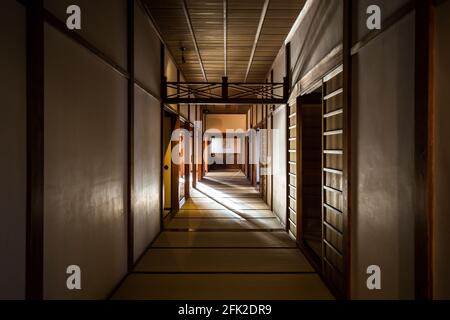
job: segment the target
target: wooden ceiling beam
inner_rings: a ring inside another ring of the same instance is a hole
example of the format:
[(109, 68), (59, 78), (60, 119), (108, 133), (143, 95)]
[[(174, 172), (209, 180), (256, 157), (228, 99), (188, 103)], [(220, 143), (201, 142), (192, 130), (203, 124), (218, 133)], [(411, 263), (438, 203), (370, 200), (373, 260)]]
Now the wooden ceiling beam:
[(191, 19), (187, 5), (186, 0), (182, 1), (183, 6), (183, 10), (189, 29), (192, 39), (196, 52), (199, 62), (203, 77), (206, 82), (208, 82), (207, 76), (205, 70), (200, 52), (197, 41), (195, 33), (193, 28)]
[(246, 82), (248, 78), (253, 61), (256, 50), (259, 40), (264, 23), (269, 5), (270, 4), (270, 0), (265, 0), (263, 7), (258, 25), (257, 31), (255, 37), (250, 57), (245, 76), (244, 82)]
[(223, 9), (224, 29), (224, 76), (227, 77), (228, 73), (228, 60), (227, 55), (228, 29), (228, 0), (223, 0)]

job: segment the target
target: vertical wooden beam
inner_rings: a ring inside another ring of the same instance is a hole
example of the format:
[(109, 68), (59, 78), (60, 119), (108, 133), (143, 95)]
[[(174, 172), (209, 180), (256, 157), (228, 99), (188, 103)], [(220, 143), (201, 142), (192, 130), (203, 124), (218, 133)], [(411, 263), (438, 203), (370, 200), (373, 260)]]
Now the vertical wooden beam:
[(27, 3), (26, 13), (27, 19), (27, 114), (27, 189), (26, 220), (26, 298), (30, 300), (43, 300), (44, 244), (44, 31), (43, 0), (34, 0)]
[[(270, 114), (270, 120), (271, 126), (270, 124), (271, 132), (270, 130), (271, 138), (271, 146), (272, 150), (270, 151), (271, 157), (271, 178), (270, 176), (271, 182), (271, 211), (273, 211), (273, 171), (274, 173), (273, 166), (273, 142), (274, 144), (273, 137), (273, 110)], [(274, 81), (274, 72), (272, 68), (271, 73), (271, 82), (273, 85)], [(272, 86), (271, 91), (271, 97), (273, 98), (274, 91)], [(274, 108), (275, 108), (275, 106), (271, 106)]]
[[(162, 102), (160, 105), (160, 121), (161, 125), (160, 132), (160, 153), (161, 151), (160, 158), (160, 231), (163, 232), (164, 206), (164, 158), (165, 154), (164, 145), (164, 105)], [(165, 45), (161, 40), (160, 45), (160, 69), (161, 91), (161, 98), (166, 91), (165, 79)]]
[[(181, 78), (180, 71), (181, 70), (177, 69), (177, 73), (176, 75), (177, 79), (177, 83), (181, 82), (180, 81), (180, 76)], [(177, 98), (179, 98), (180, 92), (180, 88), (181, 87), (177, 86)], [(180, 114), (180, 104), (177, 104), (177, 112), (179, 116)]]
[(127, 109), (128, 127), (127, 131), (128, 143), (127, 150), (128, 154), (127, 173), (127, 186), (128, 234), (128, 271), (131, 271), (134, 265), (134, 214), (133, 210), (134, 200), (134, 128), (135, 98), (134, 85), (135, 79), (134, 46), (134, 18), (135, 14), (134, 10), (135, 6), (134, 0), (127, 0), (127, 67), (129, 75), (128, 84), (128, 104)]
[(432, 187), (433, 183), (432, 168), (432, 159), (433, 151), (431, 147), (433, 143), (432, 139), (433, 123), (431, 122), (433, 109), (432, 98), (432, 69), (433, 9), (431, 0), (415, 0), (416, 25), (415, 32), (415, 44), (416, 48), (415, 61), (415, 185), (415, 278), (415, 299), (431, 299), (433, 295), (432, 252), (432, 236), (433, 200)]
[(194, 110), (194, 119), (193, 140), (193, 186), (194, 190), (197, 186), (198, 176), (198, 148), (197, 133), (197, 129), (196, 124), (197, 126), (198, 112), (198, 107), (199, 106), (195, 105)]
[[(180, 200), (179, 197), (179, 185), (180, 169), (180, 165), (175, 163), (172, 160), (171, 165), (171, 214), (175, 214), (179, 209)], [(172, 116), (171, 126), (174, 131), (181, 129), (181, 122), (179, 116)], [(180, 142), (178, 137), (178, 141), (171, 141), (171, 146), (172, 150), (176, 150), (176, 148)]]
[[(185, 199), (187, 200), (190, 196), (190, 156), (191, 146), (189, 136), (185, 136), (183, 140), (184, 146), (184, 166), (185, 178), (184, 176), (185, 182)], [(190, 133), (190, 121), (186, 121), (184, 127), (185, 130)]]
[(290, 171), (289, 168), (290, 154), (289, 149), (290, 151), (290, 145), (289, 141), (290, 135), (290, 120), (289, 116), (290, 112), (290, 106), (288, 102), (285, 107), (286, 109), (285, 119), (286, 127), (286, 133), (285, 135), (286, 143), (286, 192), (285, 196), (286, 202), (286, 231), (289, 232), (290, 230), (289, 216), (290, 214), (289, 205), (290, 201), (289, 196), (290, 174), (289, 176)]
[[(290, 109), (288, 101), (285, 106), (286, 110), (285, 122), (286, 124), (286, 131), (285, 135), (286, 143), (286, 192), (285, 196), (286, 202), (286, 231), (289, 232), (289, 188), (290, 182), (289, 167), (290, 151), (289, 153), (290, 146), (289, 141), (290, 135), (290, 131), (289, 126), (290, 128), (289, 107)], [(290, 73), (291, 51), (291, 46), (290, 42), (286, 43), (285, 50), (285, 65), (284, 90), (283, 95), (289, 100), (290, 84)]]
[(351, 198), (351, 130), (352, 80), (352, 57), (351, 53), (352, 43), (352, 0), (344, 0), (344, 4), (343, 49), (343, 134), (343, 213), (343, 245), (344, 267), (344, 286), (343, 299), (351, 299)]
[(227, 49), (228, 41), (228, 0), (223, 0), (223, 15), (224, 35), (224, 76), (227, 77), (228, 71), (228, 59), (227, 55), (228, 47)]
[(291, 44), (289, 41), (285, 46), (285, 60), (286, 58), (285, 65), (285, 78), (287, 82), (288, 86), (287, 87), (287, 99), (289, 99), (289, 95), (291, 87)]
[[(302, 242), (301, 236), (303, 232), (303, 130), (303, 108), (302, 101), (299, 96), (296, 100), (296, 151), (296, 179), (297, 183), (296, 198), (296, 221), (297, 231), (296, 238), (298, 244)], [(289, 164), (287, 168), (290, 168)]]

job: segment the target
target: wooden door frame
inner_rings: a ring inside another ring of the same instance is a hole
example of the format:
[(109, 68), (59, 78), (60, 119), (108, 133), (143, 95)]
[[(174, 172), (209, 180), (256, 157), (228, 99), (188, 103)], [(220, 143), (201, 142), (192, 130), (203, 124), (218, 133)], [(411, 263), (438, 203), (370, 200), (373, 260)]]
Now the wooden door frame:
[(303, 240), (303, 155), (303, 133), (302, 135), (303, 129), (303, 104), (308, 103), (318, 104), (322, 109), (322, 94), (318, 97), (313, 97), (310, 103), (304, 96), (298, 96), (296, 99), (296, 119), (297, 117), (296, 126), (296, 148), (297, 152), (296, 157), (296, 174), (297, 180), (296, 203), (297, 207), (296, 218), (297, 233), (296, 238), (296, 242), (315, 267), (317, 269), (321, 271), (322, 267), (321, 257), (317, 255), (307, 243)]
[[(179, 165), (171, 161), (171, 216), (179, 210)], [(172, 131), (179, 129), (181, 124), (178, 116), (173, 116), (172, 119)], [(171, 141), (171, 149), (173, 150), (179, 143), (179, 141)]]
[(192, 146), (193, 146), (190, 141), (190, 135), (192, 132), (191, 122), (185, 122), (184, 128), (188, 133), (189, 131), (189, 136), (184, 138), (184, 145), (185, 143), (184, 150), (185, 153), (184, 158), (188, 160), (186, 164), (186, 160), (184, 164), (185, 168), (184, 172), (185, 174), (185, 200), (187, 200), (190, 196), (190, 185), (191, 175), (190, 177), (191, 162)]
[(435, 21), (434, 17), (435, 7), (439, 1), (423, 0), (415, 2), (415, 20), (416, 24), (415, 33), (415, 152), (414, 156), (415, 162), (415, 265), (415, 298), (420, 300), (433, 299), (433, 242), (434, 184), (434, 135), (435, 125), (434, 118), (433, 83)]

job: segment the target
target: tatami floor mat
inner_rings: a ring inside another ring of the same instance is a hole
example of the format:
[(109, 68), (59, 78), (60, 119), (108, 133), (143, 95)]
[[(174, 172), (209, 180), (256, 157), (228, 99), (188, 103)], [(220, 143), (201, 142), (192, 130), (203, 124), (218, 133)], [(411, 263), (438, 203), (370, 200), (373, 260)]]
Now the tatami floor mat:
[(190, 193), (190, 197), (176, 214), (164, 220), (165, 231), (158, 236), (151, 247), (142, 257), (135, 268), (127, 277), (113, 296), (113, 299), (200, 300), (270, 300), (333, 299), (333, 297), (305, 257), (298, 248), (296, 243), (286, 232), (279, 220), (241, 171), (226, 170), (210, 172)]
[(112, 299), (126, 299), (143, 300), (147, 299), (174, 300), (305, 300), (334, 299), (317, 274), (189, 274), (131, 274), (125, 280)]
[(153, 247), (217, 247), (221, 248), (226, 247), (282, 247), (288, 247), (292, 248), (296, 247), (296, 243), (284, 232), (219, 232), (162, 232), (153, 245)]
[(298, 249), (188, 249), (159, 249), (149, 250), (142, 258), (136, 267), (134, 272), (225, 272), (314, 272), (312, 267)]
[(248, 219), (254, 218), (258, 218), (275, 217), (275, 215), (272, 211), (268, 210), (259, 210), (233, 211), (225, 209), (217, 209), (213, 210), (181, 210), (176, 214), (175, 219), (180, 218), (244, 218)]
[(259, 197), (241, 197), (239, 198), (235, 197), (231, 197), (224, 199), (218, 198), (220, 199), (213, 199), (205, 197), (203, 198), (191, 198), (186, 201), (186, 203), (194, 203), (198, 204), (207, 203), (221, 202), (236, 203), (254, 203), (265, 204), (264, 200)]
[(183, 209), (187, 210), (188, 209), (203, 209), (207, 210), (214, 209), (224, 209), (226, 208), (222, 205), (214, 201), (212, 202), (202, 202), (204, 203), (198, 202), (186, 202), (182, 208)]
[(278, 219), (274, 218), (270, 219), (254, 219), (250, 220), (242, 219), (198, 219), (193, 218), (189, 219), (174, 219), (169, 222), (166, 227), (166, 230), (175, 229), (192, 229), (196, 230), (207, 229), (240, 229), (244, 230), (265, 229), (277, 229), (281, 231), (284, 230)]

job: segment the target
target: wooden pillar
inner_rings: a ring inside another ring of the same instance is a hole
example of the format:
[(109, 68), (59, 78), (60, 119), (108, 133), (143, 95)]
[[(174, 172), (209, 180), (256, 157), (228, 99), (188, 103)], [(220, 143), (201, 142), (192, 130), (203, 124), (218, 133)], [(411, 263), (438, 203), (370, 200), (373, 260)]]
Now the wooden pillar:
[(433, 299), (433, 272), (432, 248), (433, 232), (432, 228), (433, 208), (433, 176), (432, 172), (433, 158), (433, 124), (432, 120), (433, 108), (432, 66), (433, 34), (433, 16), (434, 10), (431, 0), (415, 0), (415, 19), (416, 24), (415, 33), (415, 44), (416, 48), (415, 61), (415, 185), (415, 295), (416, 299)]
[(134, 214), (133, 210), (134, 200), (134, 128), (135, 98), (134, 85), (135, 79), (134, 66), (134, 18), (135, 14), (134, 9), (134, 0), (127, 0), (127, 67), (129, 75), (128, 84), (128, 97), (127, 116), (128, 120), (127, 135), (128, 140), (127, 151), (128, 155), (127, 162), (127, 197), (126, 206), (128, 214), (127, 217), (127, 225), (128, 259), (128, 271), (132, 271), (134, 264)]

